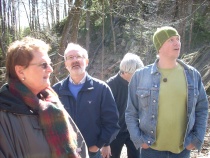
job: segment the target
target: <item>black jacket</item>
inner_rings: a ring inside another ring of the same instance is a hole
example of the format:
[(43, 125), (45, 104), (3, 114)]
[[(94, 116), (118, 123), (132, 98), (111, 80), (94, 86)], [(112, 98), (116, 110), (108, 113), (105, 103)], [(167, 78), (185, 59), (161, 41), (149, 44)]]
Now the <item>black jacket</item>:
[(129, 82), (125, 80), (121, 77), (119, 73), (114, 76), (108, 79), (107, 82), (111, 89), (115, 99), (119, 113), (119, 122), (120, 128), (121, 126), (120, 132), (127, 132), (127, 127), (125, 121), (125, 110), (127, 106), (128, 90), (128, 84)]

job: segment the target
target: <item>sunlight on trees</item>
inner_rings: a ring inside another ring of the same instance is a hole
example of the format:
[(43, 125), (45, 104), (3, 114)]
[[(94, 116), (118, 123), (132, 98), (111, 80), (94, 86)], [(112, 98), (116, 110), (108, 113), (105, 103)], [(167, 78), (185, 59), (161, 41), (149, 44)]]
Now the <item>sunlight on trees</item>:
[[(13, 41), (19, 39), (27, 35), (42, 39), (51, 44), (52, 46), (51, 56), (55, 65), (53, 77), (53, 82), (55, 82), (56, 78), (61, 79), (66, 74), (59, 71), (64, 68), (62, 54), (68, 42), (78, 42), (90, 52), (90, 62), (88, 70), (92, 69), (92, 65), (97, 62), (96, 58), (98, 54), (106, 54), (108, 53), (117, 55), (119, 53), (131, 50), (140, 55), (145, 63), (149, 63), (155, 58), (155, 51), (151, 42), (151, 37), (154, 30), (158, 27), (164, 25), (170, 25), (176, 27), (181, 34), (182, 46), (182, 53), (188, 53), (192, 50), (196, 49), (202, 45), (208, 43), (210, 37), (209, 10), (210, 2), (206, 0), (201, 1), (197, 0), (192, 1), (175, 0), (157, 1), (149, 0), (145, 1), (137, 0), (77, 0), (30, 0), (26, 1), (20, 0), (18, 1), (0, 0), (0, 17), (1, 21), (0, 30), (0, 49), (1, 65), (3, 68), (7, 46)], [(105, 57), (101, 57), (99, 63), (102, 63), (99, 67), (101, 74), (105, 68), (103, 64)]]

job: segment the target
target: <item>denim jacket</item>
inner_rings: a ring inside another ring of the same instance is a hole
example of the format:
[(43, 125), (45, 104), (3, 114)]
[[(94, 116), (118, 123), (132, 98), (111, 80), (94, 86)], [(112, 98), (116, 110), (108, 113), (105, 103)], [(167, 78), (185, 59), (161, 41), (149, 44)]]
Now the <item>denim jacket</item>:
[[(136, 71), (131, 80), (129, 84), (127, 108), (125, 113), (126, 123), (132, 140), (134, 144), (137, 149), (144, 143), (146, 143), (150, 146), (155, 142), (156, 138), (156, 131), (158, 112), (158, 102), (161, 75), (158, 70), (157, 65), (158, 59), (152, 64), (147, 66)], [(191, 66), (187, 65), (178, 59), (177, 61), (184, 69), (187, 85), (187, 125), (183, 144), (186, 148), (190, 143), (194, 144), (196, 148), (200, 150), (203, 142), (206, 129), (207, 125), (208, 113), (208, 102), (206, 93), (203, 85), (201, 79), (200, 73), (196, 69)]]

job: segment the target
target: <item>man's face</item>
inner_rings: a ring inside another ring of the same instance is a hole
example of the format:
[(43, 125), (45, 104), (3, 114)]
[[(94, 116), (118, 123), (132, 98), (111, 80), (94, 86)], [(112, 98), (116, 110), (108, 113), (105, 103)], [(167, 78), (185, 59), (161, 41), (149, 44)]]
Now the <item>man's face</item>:
[(68, 52), (65, 56), (66, 59), (65, 64), (66, 68), (69, 72), (71, 76), (77, 76), (85, 74), (86, 68), (88, 65), (89, 60), (85, 58), (85, 57), (82, 53), (77, 50), (72, 50)]
[(159, 54), (160, 58), (162, 56), (167, 57), (173, 59), (177, 59), (179, 57), (181, 46), (180, 37), (178, 36), (173, 36), (166, 41), (165, 42), (159, 50)]
[(129, 83), (133, 75), (133, 73), (123, 72), (122, 74), (121, 72), (121, 76), (125, 81), (126, 79)]

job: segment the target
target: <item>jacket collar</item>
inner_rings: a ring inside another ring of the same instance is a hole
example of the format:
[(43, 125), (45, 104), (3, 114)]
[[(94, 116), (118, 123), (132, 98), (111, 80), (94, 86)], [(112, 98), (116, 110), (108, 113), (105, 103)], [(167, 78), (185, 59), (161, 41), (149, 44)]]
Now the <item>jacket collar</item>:
[[(68, 87), (69, 81), (70, 76), (67, 76), (62, 82), (61, 80), (61, 85), (59, 89), (60, 94), (63, 95), (72, 95), (71, 92), (70, 92)], [(81, 91), (85, 91), (94, 89), (93, 84), (93, 78), (87, 73), (86, 72), (86, 77), (85, 82), (81, 90)]]
[(9, 85), (7, 84), (6, 84), (2, 86), (0, 90), (0, 110), (1, 110), (17, 114), (35, 115), (37, 114), (37, 113), (31, 110), (23, 101), (16, 97), (11, 93), (10, 93), (9, 89)]
[[(154, 74), (159, 73), (157, 64), (158, 64), (159, 59), (156, 59), (154, 63), (152, 64), (151, 73), (152, 74)], [(188, 70), (186, 71), (192, 70), (192, 67), (186, 64), (181, 60), (177, 59), (177, 62), (183, 67), (185, 71)]]

